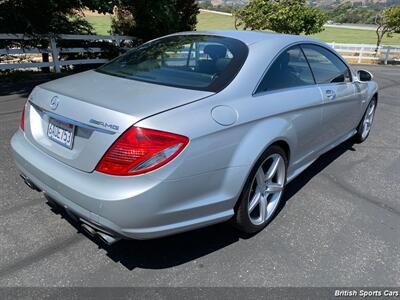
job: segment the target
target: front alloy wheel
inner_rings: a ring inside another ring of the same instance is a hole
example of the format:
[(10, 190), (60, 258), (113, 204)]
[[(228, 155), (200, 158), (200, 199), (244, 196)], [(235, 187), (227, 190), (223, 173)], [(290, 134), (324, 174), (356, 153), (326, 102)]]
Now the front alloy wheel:
[(357, 129), (357, 133), (355, 135), (355, 142), (360, 143), (361, 143), (366, 140), (369, 135), (372, 125), (376, 108), (377, 103), (375, 98), (373, 98), (370, 102), (362, 119)]
[(374, 116), (375, 108), (375, 101), (371, 101), (369, 105), (363, 120), (363, 125), (362, 138), (365, 139), (368, 135), (370, 131), (372, 124)]

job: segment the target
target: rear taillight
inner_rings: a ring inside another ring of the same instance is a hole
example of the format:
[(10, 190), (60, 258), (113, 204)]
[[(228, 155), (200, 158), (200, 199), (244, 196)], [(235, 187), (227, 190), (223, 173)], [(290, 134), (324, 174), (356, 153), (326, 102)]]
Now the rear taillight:
[(158, 168), (166, 164), (179, 154), (185, 147), (189, 141), (187, 137), (166, 132), (136, 127), (131, 127), (110, 147), (98, 164), (96, 170), (103, 173), (115, 175), (132, 175), (144, 173)]
[(23, 107), (22, 113), (21, 115), (20, 126), (21, 130), (25, 131), (24, 130), (24, 126), (25, 116), (25, 111), (26, 103)]

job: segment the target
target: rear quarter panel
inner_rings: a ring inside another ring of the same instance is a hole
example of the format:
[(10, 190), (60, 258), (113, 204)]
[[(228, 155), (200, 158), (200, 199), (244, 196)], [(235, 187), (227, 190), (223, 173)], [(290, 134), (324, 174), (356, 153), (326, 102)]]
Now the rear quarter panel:
[[(181, 200), (184, 202), (207, 197), (211, 195), (221, 195), (221, 199), (232, 199), (231, 205), (233, 205), (240, 193), (248, 175), (257, 159), (269, 145), (279, 140), (287, 143), (292, 151), (291, 161), (295, 162), (309, 154), (304, 147), (302, 152), (295, 149), (312, 142), (298, 136), (296, 128), (304, 131), (315, 130), (315, 122), (319, 123), (320, 95), (319, 91), (315, 88), (308, 91), (308, 107), (302, 112), (304, 104), (293, 96), (300, 92), (295, 90), (287, 92), (292, 101), (287, 101), (285, 106), (281, 104), (286, 102), (277, 94), (263, 99), (251, 96), (234, 98), (222, 93), (194, 103), (174, 109), (138, 122), (136, 126), (161, 130), (177, 133), (189, 137), (190, 142), (187, 147), (178, 157), (179, 164), (174, 163), (174, 170), (165, 176), (168, 168), (154, 172), (152, 176), (163, 176), (164, 179), (176, 181), (184, 178), (197, 177), (202, 179), (195, 184), (209, 188), (200, 190), (192, 189), (196, 194), (191, 195), (186, 191), (187, 198)], [(228, 105), (238, 112), (236, 123), (230, 126), (223, 126), (214, 121), (211, 115), (212, 108), (220, 104)], [(218, 172), (218, 184), (213, 184), (207, 180), (217, 181), (214, 174)], [(317, 115), (317, 120), (313, 119)]]
[[(314, 124), (319, 124), (320, 118), (321, 94), (316, 87), (289, 90), (282, 94), (276, 93), (261, 97), (251, 95), (270, 63), (283, 47), (287, 46), (286, 42), (275, 42), (272, 46), (265, 43), (253, 45), (249, 48), (249, 56), (242, 69), (230, 85), (219, 93), (196, 102), (185, 105), (142, 120), (134, 125), (138, 126), (173, 132), (189, 137), (190, 142), (186, 149), (181, 153), (179, 159), (181, 163), (168, 178), (173, 180), (223, 169), (228, 169), (224, 176), (229, 176), (229, 168), (244, 167), (246, 171), (241, 174), (243, 183), (256, 160), (269, 145), (278, 140), (284, 140), (291, 149), (290, 162), (302, 162), (306, 157), (310, 159), (313, 153), (309, 153), (309, 143), (319, 144), (308, 136), (299, 137), (297, 132), (306, 132), (317, 129)], [(214, 121), (211, 115), (212, 108), (221, 105), (230, 106), (237, 114), (237, 119), (235, 123), (229, 126), (223, 126)], [(237, 186), (235, 193), (239, 194), (243, 186)], [(155, 177), (164, 172), (154, 172)]]

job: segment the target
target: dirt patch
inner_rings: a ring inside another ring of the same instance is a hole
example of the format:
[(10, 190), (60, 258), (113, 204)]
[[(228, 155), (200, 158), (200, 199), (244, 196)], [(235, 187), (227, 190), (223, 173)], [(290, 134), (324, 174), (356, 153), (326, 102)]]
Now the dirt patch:
[(105, 14), (99, 13), (96, 11), (84, 10), (83, 12), (85, 16), (97, 16), (112, 15), (110, 14)]

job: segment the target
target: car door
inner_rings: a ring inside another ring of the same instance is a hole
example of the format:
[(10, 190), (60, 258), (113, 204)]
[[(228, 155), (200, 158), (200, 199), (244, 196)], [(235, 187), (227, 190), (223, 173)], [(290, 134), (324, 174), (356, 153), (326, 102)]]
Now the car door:
[(272, 118), (278, 118), (289, 124), (291, 139), (294, 143), (291, 153), (291, 164), (294, 169), (314, 159), (318, 152), (321, 145), (319, 129), (322, 122), (322, 107), (323, 101), (319, 89), (315, 83), (311, 70), (300, 47), (301, 46), (292, 46), (281, 53), (270, 66), (257, 88), (254, 96), (257, 100), (258, 105), (256, 109), (260, 111), (264, 111), (263, 114)]
[(325, 145), (328, 145), (342, 138), (357, 126), (357, 122), (361, 106), (361, 99), (352, 80), (351, 72), (348, 67), (338, 56), (328, 49), (318, 45), (311, 44), (301, 45), (305, 55), (309, 63), (316, 81), (321, 91), (324, 101), (323, 109), (322, 126), (321, 134)]

